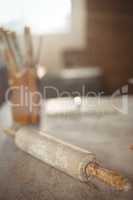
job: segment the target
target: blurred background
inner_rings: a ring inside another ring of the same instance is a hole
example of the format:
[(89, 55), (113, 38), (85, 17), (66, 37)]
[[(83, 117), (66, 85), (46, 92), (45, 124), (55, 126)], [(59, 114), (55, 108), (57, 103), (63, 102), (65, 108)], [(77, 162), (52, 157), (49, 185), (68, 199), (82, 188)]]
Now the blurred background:
[[(35, 51), (37, 51), (41, 36), (41, 44), (39, 56), (39, 64), (38, 73), (40, 80), (41, 89), (45, 86), (53, 86), (57, 88), (61, 91), (81, 91), (81, 88), (84, 84), (87, 91), (103, 91), (105, 96), (111, 94), (117, 89), (126, 84), (130, 85), (128, 93), (132, 93), (133, 62), (133, 4), (132, 0), (116, 0), (118, 1), (106, 0), (96, 1), (90, 0), (35, 0), (21, 1), (13, 0), (11, 1), (5, 0), (1, 2), (0, 11), (0, 26), (17, 32), (20, 45), (23, 49), (24, 44), (22, 32), (25, 25), (30, 26), (32, 33), (32, 38)], [(4, 93), (8, 86), (6, 65), (0, 55), (0, 102), (3, 102), (4, 98)], [(55, 97), (54, 91), (49, 90), (47, 94), (47, 98)]]
[[(116, 199), (120, 200), (123, 199), (132, 200), (133, 194), (132, 190), (128, 193), (113, 192), (112, 188), (101, 192), (97, 186), (91, 185), (80, 185), (81, 183), (70, 181), (52, 168), (50, 172), (48, 166), (43, 167), (39, 162), (27, 156), (16, 148), (12, 139), (2, 132), (5, 128), (10, 135), (14, 135), (21, 125), (33, 125), (49, 134), (94, 153), (100, 162), (109, 169), (114, 169), (122, 174), (133, 183), (133, 121), (133, 100), (132, 96), (133, 92), (133, 0), (20, 0), (0, 0), (0, 200), (23, 199), (78, 199)], [(12, 90), (9, 99), (12, 104), (7, 103), (5, 98), (8, 91), (15, 86), (21, 90)], [(46, 156), (37, 148), (45, 149), (40, 141), (33, 152), (38, 151), (38, 155)], [(62, 153), (58, 152), (56, 153), (65, 161), (64, 151), (62, 147)], [(24, 94), (20, 86), (24, 86)], [(113, 179), (109, 175), (110, 183)], [(54, 98), (56, 97), (66, 97), (64, 98)]]

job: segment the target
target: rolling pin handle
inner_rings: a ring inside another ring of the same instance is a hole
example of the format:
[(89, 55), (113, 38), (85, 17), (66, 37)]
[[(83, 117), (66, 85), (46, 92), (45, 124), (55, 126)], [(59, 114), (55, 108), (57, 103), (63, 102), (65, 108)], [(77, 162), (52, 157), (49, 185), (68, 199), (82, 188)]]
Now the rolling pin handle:
[(91, 164), (90, 162), (86, 168), (86, 174), (89, 176), (87, 177), (91, 176), (95, 177), (101, 181), (117, 189), (117, 190), (121, 190), (128, 191), (131, 187), (130, 183), (122, 176), (118, 173), (115, 171), (104, 168), (100, 166), (101, 165), (95, 162), (92, 162)]

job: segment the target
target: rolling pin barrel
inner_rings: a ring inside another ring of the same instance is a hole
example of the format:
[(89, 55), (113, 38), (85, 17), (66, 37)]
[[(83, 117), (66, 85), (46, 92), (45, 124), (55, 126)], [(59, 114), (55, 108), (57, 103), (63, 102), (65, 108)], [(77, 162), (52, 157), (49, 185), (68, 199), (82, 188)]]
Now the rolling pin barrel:
[(39, 159), (52, 166), (64, 172), (69, 175), (79, 179), (82, 181), (88, 181), (88, 175), (86, 175), (85, 170), (88, 163), (93, 162), (95, 159), (95, 155), (87, 151), (74, 146), (59, 140), (52, 136), (43, 133), (43, 135), (39, 134), (39, 131), (35, 129), (28, 128), (24, 127), (26, 128), (21, 128), (17, 133), (15, 139), (16, 144), (19, 148), (28, 153)]

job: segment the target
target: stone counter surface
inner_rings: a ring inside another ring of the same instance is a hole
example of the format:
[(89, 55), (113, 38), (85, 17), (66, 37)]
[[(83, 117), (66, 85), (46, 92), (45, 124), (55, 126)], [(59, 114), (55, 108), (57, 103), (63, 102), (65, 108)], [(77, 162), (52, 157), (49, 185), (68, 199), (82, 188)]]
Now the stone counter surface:
[[(34, 158), (18, 149), (15, 145), (12, 137), (5, 135), (1, 130), (0, 135), (0, 200), (53, 200), (67, 199), (78, 200), (129, 200), (133, 200), (133, 189), (127, 192), (120, 192), (101, 184), (96, 185), (91, 181), (87, 184), (82, 183), (77, 180), (66, 175)], [(129, 150), (128, 146), (133, 143), (133, 101), (132, 97), (129, 101), (129, 113), (124, 115), (116, 112), (106, 113), (106, 112), (97, 114), (93, 113), (84, 115), (64, 115), (42, 117), (41, 128), (47, 130), (51, 134), (56, 136), (56, 137), (72, 143), (91, 151), (96, 154), (97, 158), (105, 167), (119, 171), (129, 179), (133, 185), (133, 151)], [(7, 111), (5, 112), (1, 112), (0, 119), (5, 121), (9, 120), (8, 116), (4, 117), (3, 113), (8, 115)], [(6, 105), (4, 109), (8, 109)]]

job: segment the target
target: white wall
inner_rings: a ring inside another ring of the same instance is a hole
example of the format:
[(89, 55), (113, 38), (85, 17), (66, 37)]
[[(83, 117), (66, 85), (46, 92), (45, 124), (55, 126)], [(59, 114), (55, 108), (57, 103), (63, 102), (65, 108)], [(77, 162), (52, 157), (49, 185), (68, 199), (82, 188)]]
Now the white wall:
[[(64, 49), (69, 48), (84, 48), (86, 41), (86, 31), (85, 27), (86, 17), (86, 0), (72, 0), (72, 5), (73, 9), (72, 14), (72, 26), (70, 32), (71, 33), (63, 34), (58, 34), (44, 35), (43, 40), (43, 45), (41, 57), (41, 64), (42, 64), (50, 71), (56, 71), (56, 72), (61, 68), (63, 67), (62, 52)], [(38, 40), (36, 37), (34, 41), (35, 43), (36, 48), (37, 46)]]

